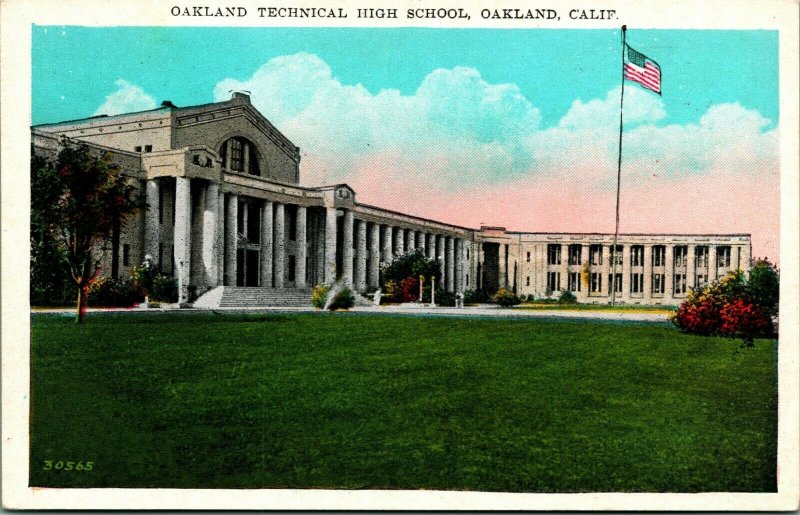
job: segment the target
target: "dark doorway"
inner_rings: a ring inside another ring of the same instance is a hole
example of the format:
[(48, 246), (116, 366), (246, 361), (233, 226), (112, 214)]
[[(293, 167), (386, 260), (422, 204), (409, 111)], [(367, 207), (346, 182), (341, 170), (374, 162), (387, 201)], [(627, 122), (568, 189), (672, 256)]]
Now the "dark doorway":
[(495, 293), (499, 287), (499, 252), (500, 246), (496, 243), (483, 243), (482, 246), (484, 258), (483, 262), (482, 271), (483, 275), (482, 280), (483, 291), (491, 295)]

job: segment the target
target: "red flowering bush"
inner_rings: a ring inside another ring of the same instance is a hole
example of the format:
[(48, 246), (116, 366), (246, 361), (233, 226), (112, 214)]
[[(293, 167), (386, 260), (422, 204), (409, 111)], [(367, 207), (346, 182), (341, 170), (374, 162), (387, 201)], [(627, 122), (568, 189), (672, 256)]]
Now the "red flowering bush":
[(746, 346), (753, 346), (753, 342), (756, 337), (772, 334), (773, 330), (772, 319), (757, 305), (745, 299), (740, 298), (725, 305), (720, 312), (721, 326), (718, 332), (724, 336), (735, 338), (742, 338)]
[(413, 302), (417, 300), (419, 295), (419, 279), (412, 277), (406, 277), (400, 281), (400, 289), (399, 287), (402, 302)]
[(679, 308), (673, 320), (675, 324), (686, 332), (703, 335), (711, 335), (717, 333), (722, 323), (720, 315), (720, 309), (718, 303), (712, 299), (704, 299), (697, 302), (684, 302)]
[(718, 335), (733, 338), (741, 338), (746, 346), (753, 346), (754, 338), (771, 336), (775, 333), (770, 313), (777, 312), (777, 300), (768, 306), (761, 305), (757, 293), (765, 289), (758, 285), (750, 284), (742, 271), (734, 271), (719, 280), (696, 291), (689, 291), (685, 301), (670, 318), (673, 323), (685, 332), (703, 335)]

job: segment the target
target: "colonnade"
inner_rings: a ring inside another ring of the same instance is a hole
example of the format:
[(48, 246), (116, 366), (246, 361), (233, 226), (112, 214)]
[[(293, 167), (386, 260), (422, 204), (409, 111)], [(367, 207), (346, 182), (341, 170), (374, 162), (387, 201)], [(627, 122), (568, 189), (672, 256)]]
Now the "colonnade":
[[(239, 284), (276, 288), (291, 287), (302, 288), (319, 283), (332, 283), (338, 279), (362, 293), (379, 287), (381, 266), (406, 253), (418, 250), (431, 259), (439, 259), (442, 271), (436, 281), (450, 292), (463, 292), (469, 279), (465, 240), (453, 234), (439, 233), (423, 227), (409, 227), (407, 221), (361, 219), (357, 210), (287, 203), (241, 196), (233, 192), (223, 192), (218, 183), (175, 177), (174, 218), (172, 222), (174, 273), (178, 283), (180, 301), (187, 301), (189, 285), (210, 289), (219, 285), (233, 286)], [(164, 227), (161, 184), (158, 179), (149, 179), (145, 186), (147, 206), (144, 227), (144, 253), (156, 258), (170, 230)], [(244, 277), (238, 267), (247, 261), (248, 241), (254, 241), (251, 251), (258, 251), (258, 279), (256, 285)], [(258, 213), (258, 224), (243, 223), (247, 227), (239, 227), (243, 202), (257, 206), (252, 211), (244, 210), (252, 216)], [(259, 236), (242, 234), (252, 225), (259, 228)], [(192, 230), (199, 223), (200, 230)]]

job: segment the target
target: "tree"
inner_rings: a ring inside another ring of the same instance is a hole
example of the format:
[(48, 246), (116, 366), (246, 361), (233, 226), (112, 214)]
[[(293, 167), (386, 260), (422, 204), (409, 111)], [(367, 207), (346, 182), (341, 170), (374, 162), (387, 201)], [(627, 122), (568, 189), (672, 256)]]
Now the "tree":
[(49, 246), (64, 266), (73, 285), (77, 289), (76, 322), (81, 323), (84, 319), (88, 288), (101, 272), (99, 256), (95, 250), (141, 206), (133, 185), (122, 173), (119, 166), (113, 163), (108, 153), (99, 154), (84, 144), (75, 145), (65, 138), (54, 166), (42, 158), (34, 156), (31, 161), (32, 194), (31, 199), (31, 229), (32, 251), (42, 254), (33, 244)]
[(778, 313), (779, 297), (779, 282), (780, 280), (778, 268), (766, 258), (761, 259), (757, 258), (752, 262), (749, 274), (748, 287), (748, 291), (750, 298), (766, 312), (770, 316), (776, 316)]

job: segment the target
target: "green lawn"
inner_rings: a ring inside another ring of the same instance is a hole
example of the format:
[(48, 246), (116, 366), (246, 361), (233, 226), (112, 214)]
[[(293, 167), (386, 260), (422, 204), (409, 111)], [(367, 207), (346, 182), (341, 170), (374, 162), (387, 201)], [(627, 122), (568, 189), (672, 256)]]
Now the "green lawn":
[[(92, 314), (83, 327), (60, 315), (32, 314), (31, 479), (32, 486), (119, 487), (279, 487), (382, 488), (552, 492), (607, 491), (775, 491), (777, 426), (773, 341), (758, 340), (755, 348), (738, 350), (738, 341), (683, 335), (668, 325), (556, 320), (435, 318), (341, 314), (218, 315), (194, 313)], [(44, 470), (47, 461), (92, 461), (92, 471)]]

